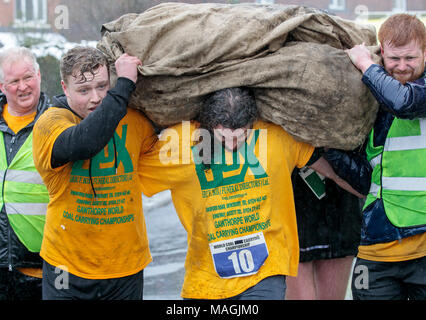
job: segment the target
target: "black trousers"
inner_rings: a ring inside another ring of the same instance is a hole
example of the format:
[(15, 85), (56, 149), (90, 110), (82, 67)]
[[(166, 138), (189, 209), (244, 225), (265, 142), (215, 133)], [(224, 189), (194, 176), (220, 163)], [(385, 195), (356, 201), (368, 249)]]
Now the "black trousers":
[(17, 270), (13, 270), (11, 271), (7, 268), (0, 268), (0, 300), (41, 300), (42, 296), (42, 279), (37, 278), (26, 275)]
[(366, 260), (357, 258), (354, 268), (352, 280), (352, 294), (354, 300), (426, 300), (426, 256), (421, 258), (398, 262), (379, 262)]
[(43, 266), (42, 296), (44, 300), (142, 300), (143, 296), (143, 270), (133, 275), (118, 278), (106, 279), (87, 279), (79, 277), (53, 266), (44, 261)]

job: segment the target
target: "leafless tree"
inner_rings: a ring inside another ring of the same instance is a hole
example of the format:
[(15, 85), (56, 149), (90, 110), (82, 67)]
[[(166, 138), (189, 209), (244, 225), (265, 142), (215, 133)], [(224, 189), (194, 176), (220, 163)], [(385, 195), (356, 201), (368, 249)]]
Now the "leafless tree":
[(100, 30), (103, 24), (114, 20), (127, 13), (140, 13), (154, 6), (164, 2), (207, 3), (205, 2), (228, 3), (250, 2), (255, 0), (247, 0), (243, 1), (237, 0), (59, 0), (60, 4), (64, 5), (68, 8), (69, 16), (69, 29), (58, 30), (71, 41), (90, 40), (99, 40), (101, 36)]

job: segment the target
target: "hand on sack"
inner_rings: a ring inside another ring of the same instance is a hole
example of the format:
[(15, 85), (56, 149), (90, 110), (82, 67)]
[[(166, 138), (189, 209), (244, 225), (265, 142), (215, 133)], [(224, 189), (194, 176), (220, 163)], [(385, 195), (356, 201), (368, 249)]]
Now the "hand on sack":
[(348, 54), (348, 55), (353, 64), (360, 70), (361, 70), (363, 74), (374, 62), (371, 55), (370, 51), (367, 48), (364, 44), (364, 43), (360, 45), (356, 45), (352, 48), (344, 51)]
[(138, 73), (137, 67), (142, 64), (141, 60), (137, 57), (131, 56), (126, 53), (122, 55), (116, 60), (115, 65), (117, 76), (118, 77), (124, 77), (129, 79), (136, 83), (137, 79)]

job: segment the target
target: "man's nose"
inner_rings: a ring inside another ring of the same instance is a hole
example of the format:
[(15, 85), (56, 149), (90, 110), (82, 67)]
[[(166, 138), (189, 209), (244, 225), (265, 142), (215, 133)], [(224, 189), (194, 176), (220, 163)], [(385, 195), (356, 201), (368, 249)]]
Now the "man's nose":
[(406, 71), (408, 67), (408, 66), (407, 62), (403, 59), (401, 59), (398, 64), (397, 69), (401, 71)]
[(25, 90), (27, 88), (27, 84), (26, 81), (25, 81), (22, 79), (20, 79), (18, 83), (18, 85), (17, 89), (21, 91)]
[(93, 88), (91, 96), (91, 102), (96, 103), (100, 102), (101, 98), (102, 99), (100, 95), (95, 88), (94, 90)]

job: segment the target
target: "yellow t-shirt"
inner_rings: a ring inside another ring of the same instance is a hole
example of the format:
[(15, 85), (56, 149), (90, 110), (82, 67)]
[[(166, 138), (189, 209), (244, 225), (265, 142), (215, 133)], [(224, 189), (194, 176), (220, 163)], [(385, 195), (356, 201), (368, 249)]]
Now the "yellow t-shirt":
[(234, 296), (244, 291), (266, 277), (274, 275), (297, 275), (299, 252), (296, 218), (291, 181), (291, 174), (295, 166), (303, 167), (311, 156), (314, 148), (307, 144), (296, 141), (280, 127), (263, 121), (257, 121), (249, 134), (246, 145), (234, 153), (221, 149), (226, 161), (221, 164), (214, 164), (207, 170), (200, 164), (198, 154), (205, 154), (206, 149), (191, 148), (199, 141), (193, 136), (198, 124), (186, 122), (170, 128), (163, 132), (158, 143), (141, 164), (140, 176), (144, 193), (148, 196), (166, 189), (171, 189), (172, 198), (179, 217), (187, 233), (188, 249), (185, 265), (186, 270), (182, 292), (182, 297), (200, 299), (220, 299)]
[(36, 115), (36, 111), (30, 114), (23, 116), (14, 116), (9, 113), (8, 108), (8, 104), (5, 104), (2, 115), (8, 126), (15, 134), (25, 127), (33, 121), (34, 121)]
[(426, 256), (426, 233), (422, 233), (417, 235), (386, 243), (382, 243), (370, 245), (359, 246), (358, 253), (358, 257), (367, 260), (387, 262), (395, 262), (415, 259)]
[[(90, 160), (78, 161), (53, 169), (51, 165), (51, 155), (54, 142), (65, 129), (78, 124), (82, 120), (68, 110), (54, 107), (49, 109), (38, 119), (33, 132), (33, 152), (35, 165), (48, 189), (50, 200), (48, 206), (43, 240), (40, 255), (49, 263), (64, 269), (77, 276), (90, 279), (101, 279), (121, 277), (136, 273), (143, 269), (151, 260), (142, 208), (141, 190), (138, 173), (145, 152), (151, 148), (157, 138), (149, 121), (139, 112), (129, 108), (127, 114), (119, 123), (114, 135), (117, 153), (118, 170), (116, 174), (114, 166), (114, 145), (112, 139), (104, 149), (91, 159), (91, 178), (88, 169)], [(97, 195), (96, 199), (92, 190), (91, 179)]]

